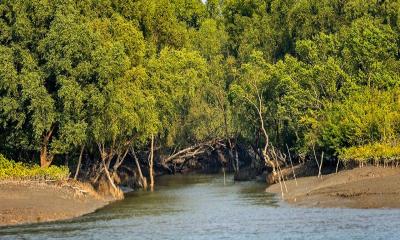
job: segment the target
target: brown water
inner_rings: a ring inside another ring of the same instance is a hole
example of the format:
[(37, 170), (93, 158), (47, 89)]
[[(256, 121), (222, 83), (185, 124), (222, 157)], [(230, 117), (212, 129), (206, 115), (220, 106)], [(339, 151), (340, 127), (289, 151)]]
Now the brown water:
[(191, 175), (177, 176), (165, 176), (157, 180), (157, 188), (155, 192), (146, 192), (140, 191), (129, 194), (125, 200), (114, 203), (92, 214), (68, 221), (0, 228), (0, 239), (123, 239), (256, 239), (400, 239), (400, 210), (378, 209), (374, 210), (299, 208), (292, 207), (280, 202), (276, 196), (265, 192), (265, 185), (253, 182), (239, 183), (234, 183), (229, 175), (225, 186), (221, 175)]

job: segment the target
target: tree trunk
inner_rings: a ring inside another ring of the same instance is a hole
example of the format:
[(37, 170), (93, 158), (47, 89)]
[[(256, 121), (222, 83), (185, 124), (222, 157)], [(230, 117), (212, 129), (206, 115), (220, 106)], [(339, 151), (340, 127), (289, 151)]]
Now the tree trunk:
[[(336, 175), (338, 172), (340, 160), (339, 157), (337, 160), (336, 171)], [(396, 168), (398, 163), (398, 161), (396, 164)]]
[(265, 140), (265, 144), (263, 149), (262, 152), (264, 159), (264, 160), (267, 165), (269, 164), (272, 168), (273, 175), (277, 174), (276, 173), (276, 167), (274, 163), (270, 159), (267, 152), (269, 143), (269, 137), (264, 126), (264, 121), (262, 116), (261, 107), (261, 101), (260, 103), (260, 109), (258, 113), (259, 113), (259, 118), (262, 132), (264, 136)]
[(232, 149), (229, 149), (229, 160), (231, 161), (232, 167), (235, 173), (238, 172), (237, 168), (236, 159), (233, 154), (233, 153)]
[(67, 154), (69, 153), (65, 154), (64, 165), (65, 166), (68, 168), (69, 166), (69, 154)]
[(116, 162), (113, 167), (113, 171), (116, 172), (117, 172), (118, 168), (121, 166), (125, 159), (129, 151), (129, 146), (128, 146), (122, 156), (119, 154), (117, 158)]
[(131, 151), (135, 161), (136, 167), (137, 167), (140, 180), (141, 184), (143, 189), (147, 189), (147, 181), (145, 177), (143, 175), (141, 169), (140, 164), (133, 147), (132, 147)]
[(224, 187), (226, 184), (226, 178), (225, 167), (222, 167), (222, 169), (224, 178), (223, 182), (224, 180)]
[(80, 154), (77, 167), (74, 177), (75, 181), (76, 180), (79, 174), (80, 169), (81, 165), (82, 157), (85, 145), (84, 144), (81, 148)]
[(113, 179), (111, 177), (106, 163), (105, 160), (107, 157), (108, 159), (110, 158), (107, 154), (104, 149), (104, 145), (100, 144), (98, 144), (99, 150), (101, 156), (101, 160), (103, 165), (103, 168), (106, 174), (106, 176), (110, 183), (113, 189), (117, 191), (115, 192), (118, 192), (118, 189), (114, 183)]
[(111, 177), (106, 165), (104, 158), (102, 158), (102, 161), (105, 172), (108, 179), (112, 187), (116, 190), (118, 190), (115, 184), (114, 183), (114, 182)]
[(42, 168), (46, 168), (50, 166), (52, 162), (54, 156), (48, 153), (47, 145), (43, 145), (41, 148), (40, 153), (40, 164)]
[(238, 173), (240, 169), (239, 168), (239, 158), (238, 151), (236, 148), (235, 153), (235, 160), (236, 166), (236, 170)]
[(44, 137), (40, 151), (40, 164), (42, 168), (46, 168), (50, 165), (52, 161), (54, 156), (48, 153), (48, 143), (52, 134), (52, 130), (53, 132), (52, 128)]
[(154, 171), (153, 167), (154, 163), (154, 136), (152, 133), (151, 140), (151, 148), (149, 162), (149, 168), (150, 186), (150, 190), (153, 191), (154, 189)]
[(40, 154), (40, 164), (42, 168), (45, 168), (49, 166), (51, 164), (48, 164), (47, 157), (47, 145), (45, 145), (41, 147)]

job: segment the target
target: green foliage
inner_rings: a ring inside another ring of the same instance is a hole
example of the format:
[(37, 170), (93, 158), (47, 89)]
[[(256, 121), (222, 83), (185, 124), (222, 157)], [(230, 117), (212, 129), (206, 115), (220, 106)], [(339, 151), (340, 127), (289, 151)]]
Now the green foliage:
[(339, 158), (340, 159), (346, 162), (354, 161), (360, 163), (368, 164), (368, 163), (377, 165), (383, 163), (383, 164), (394, 163), (398, 164), (400, 160), (400, 147), (397, 143), (391, 144), (376, 142), (376, 143), (365, 145), (359, 146), (355, 146), (345, 149), (340, 153)]
[(314, 144), (331, 151), (338, 153), (347, 148), (354, 146), (359, 146), (371, 144), (378, 142), (396, 141), (400, 136), (400, 106), (399, 89), (388, 91), (381, 91), (367, 88), (356, 91), (343, 101), (332, 102), (328, 102), (324, 105), (325, 109), (319, 113), (317, 118), (305, 119), (305, 122), (310, 125), (312, 130), (306, 136), (310, 144)]
[(161, 136), (166, 137), (166, 145), (172, 145), (179, 135), (180, 129), (184, 124), (185, 120), (189, 113), (188, 113), (196, 103), (197, 97), (201, 98), (200, 92), (208, 80), (207, 76), (206, 61), (202, 58), (198, 52), (184, 49), (180, 50), (176, 50), (165, 48), (160, 53), (159, 57), (151, 59), (148, 64), (149, 84), (149, 88), (156, 99), (156, 110), (159, 114), (159, 118), (160, 122), (159, 129)]
[(69, 170), (66, 166), (59, 167), (55, 166), (51, 166), (47, 168), (42, 168), (36, 164), (32, 165), (20, 162), (14, 162), (16, 161), (6, 159), (3, 155), (0, 154), (0, 180), (60, 180), (66, 180), (69, 176)]
[(202, 54), (206, 59), (210, 59), (220, 54), (225, 52), (224, 50), (228, 37), (224, 30), (223, 26), (219, 25), (214, 19), (205, 19), (202, 23), (200, 28), (197, 32), (193, 39), (193, 48)]
[(380, 24), (379, 22), (368, 17), (363, 17), (352, 22), (351, 27), (342, 29), (340, 36), (342, 39), (342, 52), (344, 67), (348, 72), (355, 75), (358, 82), (360, 84), (381, 88), (392, 87), (398, 85), (399, 80), (397, 71), (399, 64), (397, 59), (396, 61), (398, 45), (397, 44), (396, 34), (389, 25)]

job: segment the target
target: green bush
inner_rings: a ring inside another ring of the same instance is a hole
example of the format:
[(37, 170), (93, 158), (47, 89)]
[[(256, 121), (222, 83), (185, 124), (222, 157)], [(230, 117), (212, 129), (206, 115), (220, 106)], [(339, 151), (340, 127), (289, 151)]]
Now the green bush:
[(360, 146), (356, 146), (345, 149), (340, 153), (339, 158), (345, 162), (354, 161), (358, 163), (369, 164), (367, 163), (378, 165), (382, 163), (385, 164), (391, 164), (396, 163), (397, 165), (400, 161), (400, 145), (396, 144), (378, 143), (364, 145)]
[[(326, 152), (329, 150), (336, 155), (342, 152), (342, 156), (358, 158), (358, 154), (367, 154), (364, 156), (369, 157), (368, 150), (383, 145), (391, 145), (383, 143), (400, 142), (400, 88), (384, 91), (366, 88), (362, 88), (353, 92), (347, 97), (340, 101), (325, 102), (324, 109), (320, 111), (317, 118), (306, 119), (305, 123), (310, 125), (310, 131), (306, 135), (306, 146), (311, 149), (312, 144)], [(358, 148), (363, 153), (356, 153)], [(384, 153), (378, 149), (379, 153)]]
[(51, 166), (47, 168), (42, 168), (38, 165), (31, 165), (6, 159), (3, 155), (0, 154), (0, 180), (63, 180), (68, 178), (69, 174), (69, 170), (66, 166), (59, 167), (55, 166)]

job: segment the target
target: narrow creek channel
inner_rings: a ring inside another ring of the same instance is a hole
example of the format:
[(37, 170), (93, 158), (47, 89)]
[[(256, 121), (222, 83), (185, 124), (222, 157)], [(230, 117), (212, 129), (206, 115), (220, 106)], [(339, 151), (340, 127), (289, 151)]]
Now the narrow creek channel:
[(156, 191), (152, 192), (139, 191), (128, 194), (124, 200), (112, 204), (91, 214), (73, 220), (22, 226), (0, 228), (0, 239), (130, 239), (270, 239), (400, 239), (400, 210), (376, 209), (372, 210), (300, 208), (293, 207), (281, 202), (277, 196), (265, 192), (265, 184), (250, 182), (234, 183), (230, 175), (227, 180), (225, 186), (222, 175), (178, 175), (176, 176), (164, 176), (158, 179)]

